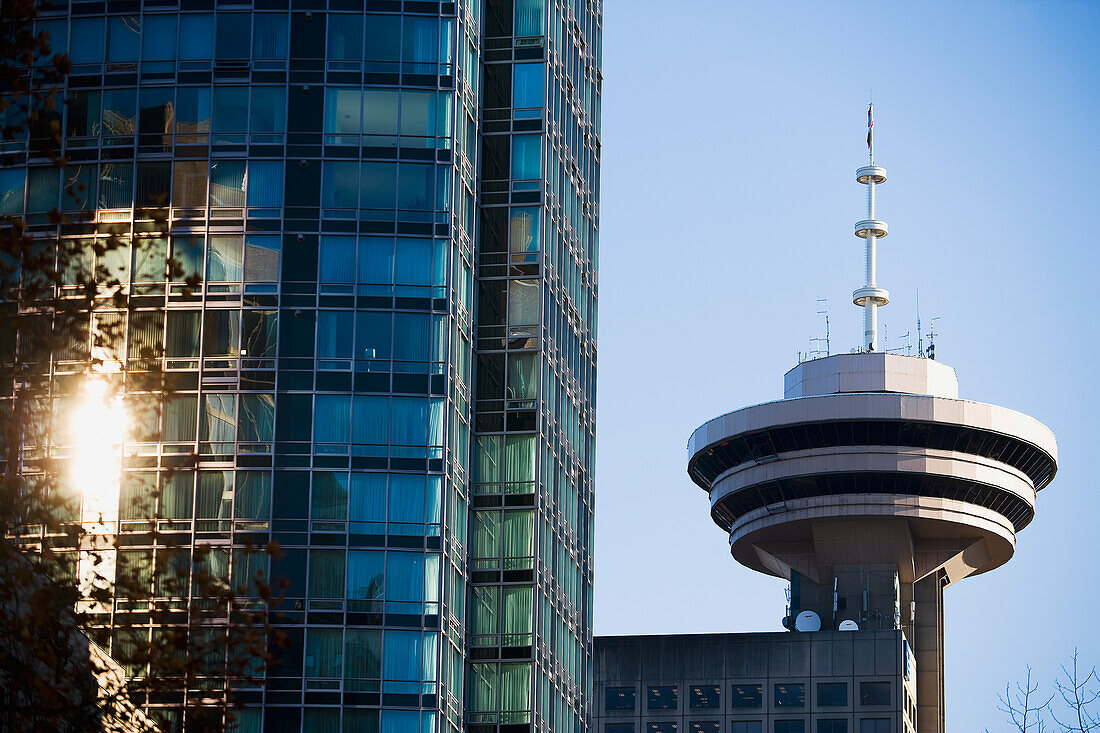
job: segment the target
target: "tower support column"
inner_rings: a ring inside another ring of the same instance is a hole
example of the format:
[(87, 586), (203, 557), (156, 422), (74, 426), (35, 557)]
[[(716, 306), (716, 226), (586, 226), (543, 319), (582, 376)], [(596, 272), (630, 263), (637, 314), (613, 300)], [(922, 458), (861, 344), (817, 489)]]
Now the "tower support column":
[(916, 582), (913, 588), (915, 611), (913, 623), (913, 641), (917, 673), (917, 733), (945, 733), (943, 587), (947, 580), (944, 570), (938, 570)]

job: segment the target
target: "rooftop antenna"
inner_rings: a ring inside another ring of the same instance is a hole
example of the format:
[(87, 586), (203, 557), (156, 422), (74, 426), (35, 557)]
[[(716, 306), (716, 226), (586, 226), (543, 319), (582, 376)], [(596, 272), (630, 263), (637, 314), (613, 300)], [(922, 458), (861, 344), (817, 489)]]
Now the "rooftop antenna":
[(868, 105), (867, 120), (867, 138), (869, 165), (857, 169), (856, 181), (867, 186), (867, 217), (855, 223), (855, 236), (865, 239), (865, 285), (853, 292), (853, 304), (864, 308), (864, 330), (861, 350), (871, 352), (878, 351), (878, 339), (877, 308), (889, 304), (889, 293), (876, 285), (876, 241), (888, 235), (888, 224), (875, 218), (875, 186), (886, 182), (886, 170), (874, 164), (873, 143), (873, 103)]
[(939, 315), (931, 319), (932, 323), (930, 328), (929, 337), (930, 342), (926, 357), (935, 361), (935, 351), (934, 338), (936, 334), (935, 329), (936, 321), (940, 320)]
[(924, 356), (923, 339), (923, 334), (921, 328), (921, 324), (919, 308), (919, 288), (916, 289), (916, 308), (918, 345), (918, 354), (922, 357)]
[(818, 315), (823, 315), (825, 323), (825, 334), (824, 338), (816, 337), (810, 339), (810, 350), (809, 354), (810, 358), (820, 358), (822, 349), (818, 348), (823, 340), (825, 346), (824, 353), (826, 357), (831, 355), (830, 334), (830, 328), (827, 303), (827, 298), (820, 298), (816, 300), (819, 305)]

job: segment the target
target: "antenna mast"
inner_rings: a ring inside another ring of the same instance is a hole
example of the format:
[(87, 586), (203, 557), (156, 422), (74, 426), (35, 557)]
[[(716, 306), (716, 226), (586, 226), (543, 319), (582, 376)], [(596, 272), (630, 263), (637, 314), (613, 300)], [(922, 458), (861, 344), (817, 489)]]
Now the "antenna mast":
[(888, 236), (888, 225), (875, 217), (875, 186), (886, 182), (886, 170), (873, 164), (873, 104), (868, 106), (868, 129), (867, 140), (869, 155), (869, 164), (858, 169), (856, 173), (856, 181), (867, 186), (867, 217), (855, 223), (855, 235), (865, 240), (865, 283), (863, 287), (853, 291), (853, 304), (864, 308), (864, 329), (862, 350), (870, 352), (878, 350), (878, 335), (877, 308), (889, 304), (889, 293), (876, 285), (876, 240)]

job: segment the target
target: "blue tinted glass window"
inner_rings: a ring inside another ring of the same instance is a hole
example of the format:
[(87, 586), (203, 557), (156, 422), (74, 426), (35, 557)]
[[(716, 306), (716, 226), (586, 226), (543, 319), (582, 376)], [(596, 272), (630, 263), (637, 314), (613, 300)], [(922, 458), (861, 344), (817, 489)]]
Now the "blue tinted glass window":
[(171, 134), (173, 125), (175, 90), (170, 87), (142, 87), (140, 95), (138, 129), (139, 133), (146, 134)]
[[(349, 517), (350, 521), (371, 522), (384, 522), (386, 518), (386, 474), (353, 473), (349, 485)], [(356, 398), (356, 409), (360, 398)], [(349, 573), (351, 561), (349, 554)], [(379, 560), (379, 573), (381, 564)]]
[(177, 134), (195, 134), (208, 133), (210, 129), (211, 107), (211, 91), (209, 87), (178, 87), (177, 92), (177, 98), (175, 112), (176, 130)]
[[(429, 64), (437, 61), (439, 20), (434, 18), (411, 16), (404, 16), (403, 52), (402, 57), (405, 62), (422, 63)], [(415, 70), (414, 73), (428, 73), (421, 70)]]
[(70, 49), (70, 59), (73, 64), (91, 64), (103, 62), (104, 42), (104, 20), (100, 18), (81, 18), (72, 20), (72, 37)]
[(395, 263), (394, 280), (398, 284), (427, 286), (431, 284), (432, 270), (432, 240), (408, 238), (399, 238), (397, 241)]
[(358, 14), (330, 15), (328, 32), (327, 58), (332, 60), (360, 61), (363, 57), (363, 14)]
[(422, 398), (400, 397), (393, 397), (391, 403), (391, 441), (392, 445), (419, 446), (427, 445), (428, 440), (428, 401)]
[(223, 160), (212, 162), (210, 168), (210, 206), (225, 207), (243, 207), (245, 203), (245, 179), (246, 163), (242, 160)]
[(388, 442), (390, 410), (388, 397), (370, 396), (355, 396), (353, 408), (352, 442), (361, 445), (383, 445)]
[(253, 161), (248, 162), (247, 189), (247, 202), (249, 207), (281, 207), (283, 202), (283, 187), (284, 173), (282, 161)]
[(359, 259), (358, 282), (365, 283), (385, 284), (394, 282), (394, 239), (389, 237), (362, 237), (359, 241)]
[(212, 116), (213, 120), (213, 133), (240, 133), (246, 131), (246, 121), (248, 117), (248, 86), (215, 86), (213, 90)]
[(369, 60), (386, 61), (399, 61), (401, 36), (400, 29), (400, 16), (372, 14), (367, 14), (365, 28), (365, 58)]
[(140, 37), (140, 24), (136, 17), (130, 16), (110, 17), (107, 27), (107, 62), (132, 62), (137, 61)]
[(359, 163), (352, 161), (325, 161), (322, 170), (321, 202), (323, 207), (354, 209), (357, 204), (358, 191)]
[[(350, 550), (347, 559), (347, 598), (352, 599), (378, 599), (382, 597), (384, 581), (384, 553), (380, 551), (370, 551)], [(356, 483), (353, 478), (351, 486), (351, 520), (355, 521), (359, 519), (372, 521), (379, 518), (370, 513), (366, 516), (356, 510), (358, 504), (356, 498)]]
[(317, 395), (315, 402), (314, 415), (314, 440), (319, 443), (350, 443), (350, 428), (351, 398), (347, 395)]
[(101, 135), (131, 136), (135, 133), (136, 117), (136, 88), (131, 88), (105, 89), (102, 96), (102, 124)]
[(217, 17), (216, 58), (221, 59), (239, 59), (248, 58), (249, 45), (247, 41), (251, 36), (251, 15), (244, 13), (219, 13)]
[(286, 14), (256, 13), (254, 17), (253, 54), (254, 59), (264, 59), (268, 60), (285, 59), (287, 54), (288, 19)]
[(396, 313), (394, 317), (394, 332), (393, 355), (394, 360), (420, 362), (428, 361), (430, 348), (430, 316), (426, 314)]
[(511, 164), (511, 179), (516, 180), (533, 180), (541, 177), (541, 136), (535, 135), (517, 135), (512, 137)]
[(397, 180), (397, 165), (393, 163), (383, 163), (367, 162), (362, 165), (361, 181), (362, 197), (360, 205), (361, 209), (392, 209), (394, 205), (394, 196)]
[[(421, 675), (421, 658), (422, 652), (420, 631), (385, 630), (384, 637), (383, 678), (390, 680), (419, 680)], [(403, 732), (416, 729), (414, 716), (414, 728), (403, 728), (394, 728)], [(394, 712), (387, 709), (386, 713)]]
[(355, 237), (345, 236), (323, 235), (320, 241), (320, 281), (328, 283), (351, 283), (355, 281), (354, 275), (355, 269)]
[(425, 489), (425, 476), (405, 473), (395, 473), (389, 476), (389, 521), (404, 524), (422, 524), (426, 522)]
[(182, 14), (180, 18), (180, 30), (179, 57), (183, 60), (208, 60), (213, 58), (214, 42), (214, 14)]
[[(399, 94), (395, 91), (368, 89), (363, 92), (363, 115), (362, 130), (364, 134), (380, 136), (393, 136), (397, 134), (398, 124)], [(376, 139), (370, 139), (367, 144), (376, 145), (380, 142)]]
[(22, 214), (24, 205), (24, 192), (26, 171), (21, 168), (0, 169), (0, 214)]
[(349, 311), (323, 311), (318, 311), (318, 334), (317, 357), (321, 359), (351, 359), (353, 355), (353, 345), (349, 335), (353, 329), (353, 313)]
[(542, 108), (544, 93), (544, 68), (542, 63), (514, 64), (513, 101), (513, 107), (517, 109), (528, 108)]
[(544, 33), (543, 14), (543, 7), (546, 0), (516, 0), (514, 20), (515, 26), (515, 36), (522, 37), (540, 36)]
[(356, 315), (356, 356), (360, 359), (389, 359), (392, 333), (392, 318), (391, 313), (361, 312)]
[(426, 210), (434, 208), (435, 166), (422, 164), (408, 163), (401, 163), (399, 169), (398, 208), (408, 210)]
[(36, 34), (43, 32), (47, 33), (49, 37), (48, 43), (50, 51), (50, 57), (54, 54), (66, 54), (68, 47), (68, 19), (60, 19), (58, 20), (40, 20), (35, 23), (35, 28)]
[(251, 133), (281, 133), (285, 131), (286, 117), (286, 92), (285, 87), (253, 87), (252, 92), (252, 99), (249, 129)]
[(142, 59), (146, 61), (167, 61), (174, 60), (176, 56), (176, 40), (178, 16), (173, 14), (165, 15), (145, 15), (141, 36), (142, 40)]
[[(381, 733), (411, 733), (424, 732), (419, 726), (421, 715), (414, 711), (407, 711), (386, 709), (382, 711), (381, 720)], [(428, 720), (430, 714), (426, 713), (422, 716)], [(425, 730), (434, 731), (434, 726)]]
[(385, 596), (388, 601), (416, 602), (423, 601), (424, 569), (424, 555), (419, 552), (391, 552), (387, 553), (386, 572), (388, 582)]
[(324, 132), (334, 134), (358, 135), (361, 128), (361, 116), (362, 92), (358, 89), (327, 88), (325, 96)]
[[(413, 91), (407, 90), (402, 92), (400, 101), (401, 117), (400, 131), (402, 136), (433, 137), (437, 134), (436, 130), (438, 93), (426, 91)], [(416, 145), (412, 142), (403, 142), (402, 145)]]

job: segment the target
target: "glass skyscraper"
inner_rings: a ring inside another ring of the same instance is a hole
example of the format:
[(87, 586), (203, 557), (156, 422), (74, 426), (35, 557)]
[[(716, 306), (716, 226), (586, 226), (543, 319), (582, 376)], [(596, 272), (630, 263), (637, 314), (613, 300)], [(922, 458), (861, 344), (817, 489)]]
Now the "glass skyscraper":
[[(87, 342), (54, 357), (55, 378), (84, 373), (98, 323), (126, 323), (126, 343), (112, 346), (129, 390), (141, 390), (140, 371), (155, 352), (175, 389), (158, 417), (122, 447), (118, 501), (84, 498), (83, 520), (97, 512), (97, 532), (118, 535), (127, 554), (155, 556), (141, 497), (157, 496), (156, 529), (182, 546), (208, 546), (207, 568), (236, 582), (260, 570), (290, 581), (277, 623), (289, 642), (262, 686), (240, 691), (242, 731), (570, 732), (587, 730), (591, 688), (592, 538), (598, 231), (601, 3), (596, 0), (160, 0), (60, 1), (43, 8), (37, 24), (72, 61), (61, 118), (66, 166), (50, 166), (32, 139), (3, 143), (0, 213), (24, 214), (39, 236), (82, 240), (91, 259), (97, 237), (118, 234), (127, 246), (99, 255), (123, 275), (128, 307), (96, 306)], [(110, 610), (111, 644), (157, 632), (119, 598)], [(189, 721), (171, 698), (142, 701), (167, 730), (187, 729)], [(244, 550), (273, 540), (283, 548), (278, 562)], [(47, 211), (85, 211), (68, 224), (51, 223)], [(201, 608), (203, 598), (183, 598), (179, 608)], [(83, 187), (76, 199), (63, 194), (71, 181)], [(183, 281), (187, 271), (202, 275), (196, 288)], [(185, 273), (165, 273), (167, 257)]]

